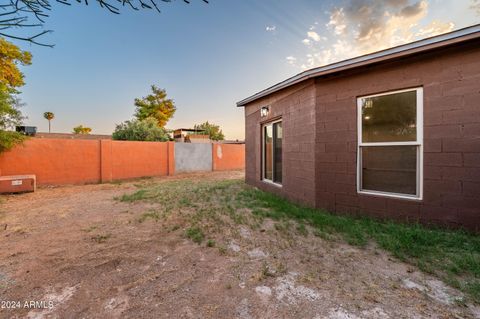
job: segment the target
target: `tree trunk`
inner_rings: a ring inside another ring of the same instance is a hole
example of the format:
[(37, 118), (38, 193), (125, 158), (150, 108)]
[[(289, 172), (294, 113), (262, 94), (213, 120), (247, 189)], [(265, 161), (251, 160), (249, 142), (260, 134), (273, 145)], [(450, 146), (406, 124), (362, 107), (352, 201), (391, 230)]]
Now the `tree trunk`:
[(49, 134), (51, 131), (51, 122), (52, 121), (48, 120), (49, 126)]

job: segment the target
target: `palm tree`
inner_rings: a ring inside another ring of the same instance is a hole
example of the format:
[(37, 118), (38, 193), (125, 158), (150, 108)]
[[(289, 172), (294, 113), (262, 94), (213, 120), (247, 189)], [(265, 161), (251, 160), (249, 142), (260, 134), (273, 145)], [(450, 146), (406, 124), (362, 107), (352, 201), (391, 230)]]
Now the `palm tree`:
[(49, 126), (49, 134), (51, 131), (51, 120), (53, 120), (55, 116), (53, 112), (45, 112), (44, 114), (44, 118), (48, 120)]

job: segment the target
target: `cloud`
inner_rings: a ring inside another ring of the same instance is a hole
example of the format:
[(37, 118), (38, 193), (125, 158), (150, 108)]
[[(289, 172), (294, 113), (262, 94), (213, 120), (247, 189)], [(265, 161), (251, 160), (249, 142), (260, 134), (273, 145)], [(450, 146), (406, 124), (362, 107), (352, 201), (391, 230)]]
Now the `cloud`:
[[(329, 13), (329, 19), (325, 26), (324, 32), (320, 32), (318, 27), (309, 30), (306, 38), (301, 41), (307, 45), (308, 51), (304, 58), (297, 58), (294, 65), (306, 68), (310, 68), (365, 54), (410, 42), (422, 38), (436, 35), (454, 30), (454, 23), (436, 20), (425, 26), (420, 26), (428, 11), (428, 0), (349, 0), (345, 6), (333, 8)], [(471, 0), (478, 5), (480, 11), (480, 0)]]
[(287, 58), (286, 56), (287, 63), (293, 65), (295, 65), (297, 60), (296, 58), (292, 56), (288, 56)]
[(477, 15), (480, 15), (480, 0), (471, 0), (471, 3), (470, 8), (476, 11)]
[(429, 37), (449, 32), (453, 30), (455, 25), (451, 22), (442, 22), (438, 20), (433, 20), (431, 23), (424, 27), (419, 29), (419, 30), (416, 34), (417, 37)]
[(321, 40), (322, 40), (322, 39), (318, 33), (314, 31), (308, 31), (307, 34), (308, 37), (317, 42)]
[(276, 26), (274, 25), (270, 26), (266, 26), (266, 31), (268, 32), (272, 32), (276, 31)]

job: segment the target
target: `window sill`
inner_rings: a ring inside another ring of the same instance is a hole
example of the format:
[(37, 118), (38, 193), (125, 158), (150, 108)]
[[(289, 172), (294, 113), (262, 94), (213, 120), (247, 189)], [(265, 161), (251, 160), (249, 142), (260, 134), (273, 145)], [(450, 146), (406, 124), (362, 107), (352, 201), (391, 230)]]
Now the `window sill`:
[(264, 179), (261, 180), (261, 181), (266, 184), (269, 185), (274, 186), (280, 188), (284, 187), (283, 186), (282, 184), (276, 183), (272, 181)]
[(420, 197), (413, 195), (398, 194), (394, 193), (389, 193), (373, 191), (357, 191), (358, 194), (363, 195), (367, 195), (380, 197), (384, 197), (391, 198), (408, 200), (415, 201), (417, 202), (422, 201), (422, 197)]

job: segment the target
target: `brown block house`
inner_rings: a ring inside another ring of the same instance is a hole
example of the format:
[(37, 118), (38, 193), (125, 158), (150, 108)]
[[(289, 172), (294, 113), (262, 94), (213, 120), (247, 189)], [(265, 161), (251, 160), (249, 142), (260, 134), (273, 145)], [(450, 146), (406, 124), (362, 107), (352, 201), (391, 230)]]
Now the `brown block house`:
[(465, 227), (474, 230), (480, 230), (480, 24), (471, 27), (382, 51), (306, 71), (236, 103), (245, 109), (246, 133), (246, 179), (247, 183), (307, 205), (339, 213), (360, 214), (403, 221), (415, 221)]

